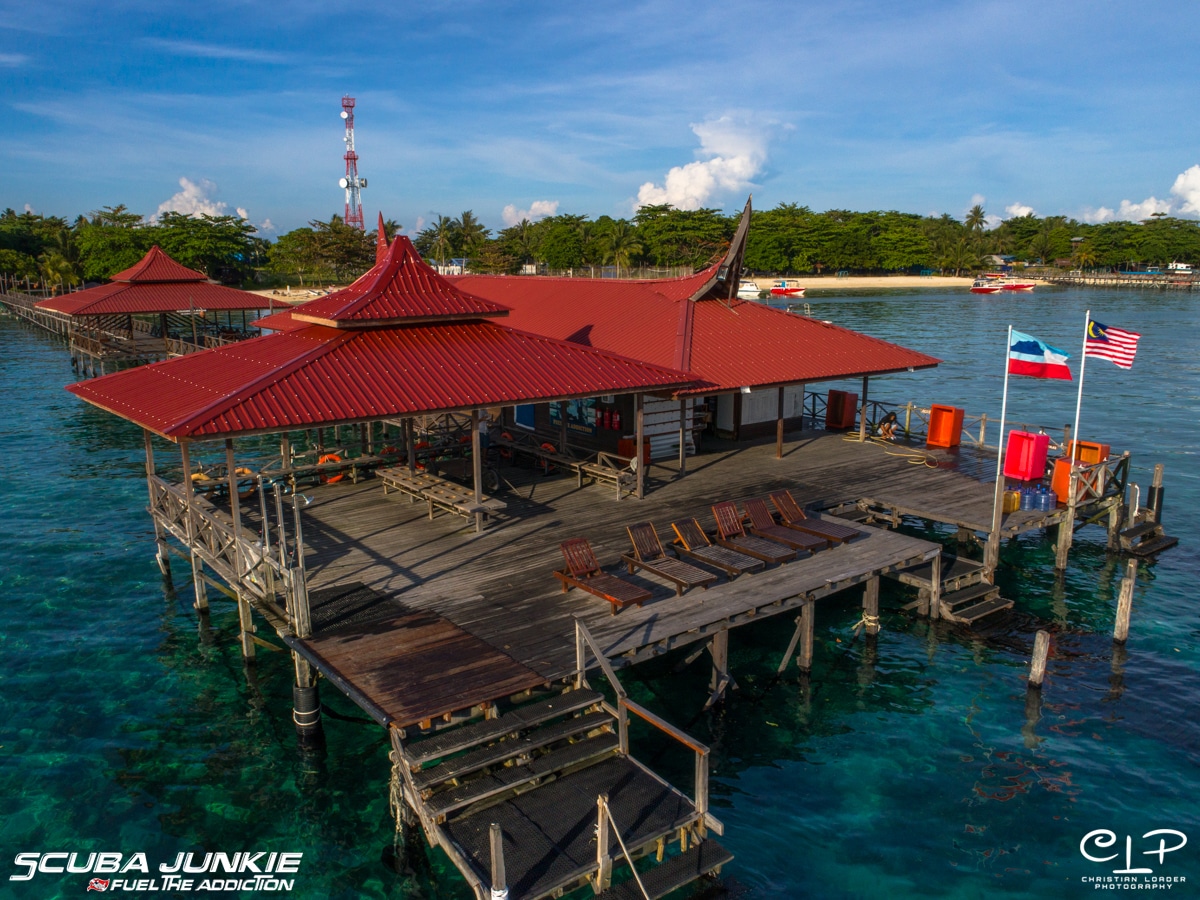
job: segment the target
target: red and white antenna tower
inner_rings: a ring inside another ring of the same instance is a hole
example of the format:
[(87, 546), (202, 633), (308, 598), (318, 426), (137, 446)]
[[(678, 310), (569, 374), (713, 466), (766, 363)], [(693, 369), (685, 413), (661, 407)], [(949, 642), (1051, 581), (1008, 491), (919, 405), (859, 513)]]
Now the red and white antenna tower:
[(345, 176), (339, 180), (339, 186), (346, 190), (345, 224), (365, 230), (364, 216), (361, 205), (360, 190), (367, 187), (367, 179), (359, 177), (357, 170), (358, 155), (355, 151), (354, 136), (354, 116), (355, 98), (345, 95), (342, 99), (342, 109), (341, 116), (345, 121), (345, 134), (346, 152), (344, 156), (346, 167)]

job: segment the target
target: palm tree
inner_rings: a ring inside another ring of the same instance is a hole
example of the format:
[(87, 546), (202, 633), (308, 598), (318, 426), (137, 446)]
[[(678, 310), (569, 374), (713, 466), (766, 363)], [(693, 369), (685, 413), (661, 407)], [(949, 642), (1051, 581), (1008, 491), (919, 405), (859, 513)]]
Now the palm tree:
[(447, 253), (452, 254), (456, 236), (456, 222), (446, 216), (439, 214), (432, 228), (433, 248), (438, 254), (439, 264), (444, 268)]
[(80, 279), (75, 265), (60, 252), (56, 250), (48, 250), (39, 256), (39, 268), (46, 284), (51, 286), (58, 285), (69, 287), (79, 283)]
[(464, 256), (468, 257), (489, 237), (489, 232), (475, 216), (471, 210), (462, 213), (459, 219), (453, 220), (460, 248)]
[(618, 278), (622, 266), (628, 267), (632, 259), (641, 253), (643, 249), (635, 230), (628, 221), (623, 219), (612, 222), (609, 227), (598, 236), (598, 241), (604, 263), (612, 262), (617, 268)]
[(108, 226), (130, 228), (139, 225), (142, 220), (142, 215), (130, 212), (124, 204), (120, 204), (115, 207), (106, 206), (99, 210), (91, 213), (93, 224)]
[(982, 233), (987, 222), (987, 217), (984, 209), (981, 204), (975, 204), (968, 213), (964, 221), (964, 226), (968, 232), (972, 235), (977, 246), (982, 236)]

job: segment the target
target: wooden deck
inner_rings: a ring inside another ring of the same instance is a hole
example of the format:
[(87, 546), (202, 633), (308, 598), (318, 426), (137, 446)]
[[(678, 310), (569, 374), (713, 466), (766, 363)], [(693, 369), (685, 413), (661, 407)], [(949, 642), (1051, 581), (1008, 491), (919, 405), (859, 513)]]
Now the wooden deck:
[[(672, 586), (642, 572), (629, 577), (619, 558), (631, 548), (624, 526), (647, 519), (655, 524), (664, 543), (670, 543), (670, 521), (695, 516), (712, 530), (711, 504), (719, 500), (763, 496), (772, 489), (790, 488), (800, 503), (829, 503), (868, 496), (883, 484), (904, 483), (928, 496), (930, 508), (945, 497), (990, 511), (990, 488), (968, 474), (916, 467), (876, 446), (846, 442), (838, 435), (804, 433), (787, 442), (783, 460), (774, 459), (774, 444), (728, 446), (690, 459), (687, 476), (680, 478), (670, 465), (650, 469), (648, 498), (617, 501), (605, 487), (580, 486), (572, 476), (543, 476), (530, 469), (501, 469), (511, 488), (503, 494), (508, 504), (507, 517), (477, 536), (454, 517), (428, 519), (425, 505), (384, 491), (376, 479), (305, 489), (312, 503), (304, 509), (306, 564), (310, 591), (359, 583), (416, 611), (433, 612), (550, 681), (574, 671), (573, 617), (582, 617), (616, 665), (631, 664), (758, 617), (781, 613), (885, 574), (926, 561), (939, 551), (938, 545), (871, 527), (864, 538), (785, 564), (676, 596)], [(575, 589), (564, 594), (551, 573), (562, 565), (558, 544), (569, 537), (588, 537), (605, 569), (651, 589), (653, 596), (641, 609), (629, 608), (611, 617), (608, 603)]]

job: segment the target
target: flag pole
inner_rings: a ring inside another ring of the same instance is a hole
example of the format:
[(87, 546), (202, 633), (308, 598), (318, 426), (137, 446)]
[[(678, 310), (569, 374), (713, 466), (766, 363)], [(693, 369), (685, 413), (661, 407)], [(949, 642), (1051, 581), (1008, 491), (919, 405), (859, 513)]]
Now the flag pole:
[(1091, 322), (1089, 309), (1085, 314), (1085, 330), (1081, 352), (1077, 406), (1073, 429), (1071, 434), (1072, 448), (1070, 455), (1072, 466), (1074, 466), (1079, 456), (1079, 427), (1085, 368), (1087, 356), (1086, 352), (1089, 330)]
[(994, 571), (998, 564), (999, 558), (1003, 487), (1003, 464), (1008, 382), (1009, 382), (1009, 355), (1011, 351), (1011, 343), (1012, 327), (1010, 323), (1005, 344), (1005, 369), (1002, 408), (1000, 423), (997, 468), (991, 533), (989, 534), (985, 565), (989, 576), (994, 579)]

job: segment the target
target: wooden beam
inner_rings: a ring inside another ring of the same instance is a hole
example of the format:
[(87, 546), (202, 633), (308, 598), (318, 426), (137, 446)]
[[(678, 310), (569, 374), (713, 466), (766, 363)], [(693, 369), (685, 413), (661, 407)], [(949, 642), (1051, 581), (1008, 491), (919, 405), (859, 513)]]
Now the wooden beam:
[(635, 394), (636, 450), (636, 495), (639, 500), (644, 498), (645, 468), (646, 468), (644, 448), (645, 435), (644, 430), (644, 399), (642, 394)]
[(781, 385), (777, 390), (777, 417), (776, 450), (776, 459), (783, 459), (784, 430), (784, 394), (785, 388)]
[(686, 398), (681, 398), (679, 402), (679, 464), (678, 469), (681, 476), (686, 474), (686, 458), (687, 454), (686, 450), (687, 430), (687, 405), (690, 401)]
[(868, 394), (869, 376), (864, 375), (862, 382), (862, 391), (859, 428), (859, 442), (865, 442), (866, 438), (866, 431), (868, 403)]
[(482, 452), (480, 434), (480, 426), (482, 419), (481, 411), (475, 408), (471, 413), (472, 468), (475, 512), (474, 516), (476, 534), (483, 531), (483, 512), (481, 511), (483, 498), (482, 489)]

